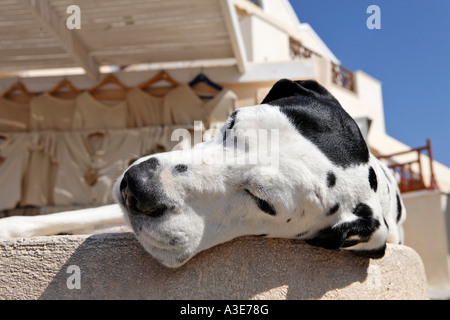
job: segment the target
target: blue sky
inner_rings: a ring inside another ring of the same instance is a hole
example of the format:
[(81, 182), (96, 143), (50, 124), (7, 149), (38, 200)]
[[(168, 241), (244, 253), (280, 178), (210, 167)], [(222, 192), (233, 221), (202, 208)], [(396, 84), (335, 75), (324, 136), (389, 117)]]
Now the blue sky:
[[(386, 129), (388, 134), (412, 147), (418, 147), (426, 144), (426, 138), (431, 138), (434, 158), (450, 168), (450, 0), (444, 0), (313, 0), (289, 0), (301, 22), (309, 23), (340, 61), (342, 65), (352, 70), (362, 70), (382, 82)], [(366, 21), (370, 15), (366, 13), (367, 7), (372, 4), (381, 7), (381, 30), (369, 30), (366, 26)]]

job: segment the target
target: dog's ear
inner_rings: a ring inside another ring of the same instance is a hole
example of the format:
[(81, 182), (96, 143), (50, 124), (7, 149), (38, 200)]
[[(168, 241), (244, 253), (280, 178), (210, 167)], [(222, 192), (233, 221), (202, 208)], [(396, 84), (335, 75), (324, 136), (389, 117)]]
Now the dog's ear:
[(347, 167), (363, 163), (367, 163), (369, 159), (369, 152), (365, 141), (356, 123), (333, 96), (325, 88), (315, 81), (310, 80), (302, 81), (293, 81), (286, 79), (282, 79), (277, 82), (270, 91), (262, 103), (278, 107), (281, 111), (303, 136), (315, 144), (333, 163), (342, 167)]
[(279, 99), (295, 96), (316, 97), (326, 97), (330, 99), (334, 99), (334, 97), (322, 86), (316, 81), (312, 80), (296, 81), (292, 81), (288, 79), (282, 79), (277, 81), (268, 94), (261, 103), (264, 104), (269, 104), (269, 103)]

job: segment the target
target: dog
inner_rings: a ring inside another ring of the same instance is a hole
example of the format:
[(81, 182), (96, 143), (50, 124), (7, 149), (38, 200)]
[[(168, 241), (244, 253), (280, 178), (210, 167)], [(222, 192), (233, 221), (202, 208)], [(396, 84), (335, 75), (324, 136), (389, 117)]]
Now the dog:
[[(125, 221), (147, 252), (163, 265), (173, 268), (183, 265), (199, 252), (238, 237), (247, 235), (302, 240), (309, 244), (329, 249), (344, 249), (377, 258), (384, 256), (386, 243), (403, 244), (403, 224), (406, 218), (406, 213), (396, 181), (388, 168), (371, 154), (357, 124), (325, 88), (314, 80), (296, 81), (281, 79), (274, 85), (260, 105), (238, 108), (212, 140), (197, 144), (191, 149), (179, 150), (142, 157), (133, 163), (118, 179), (114, 186), (113, 193), (117, 204), (98, 208), (33, 217), (13, 217), (0, 220), (0, 237), (29, 236), (64, 230), (78, 224), (84, 226)], [(271, 157), (263, 157), (262, 146), (271, 145)], [(245, 133), (257, 130), (255, 135)]]

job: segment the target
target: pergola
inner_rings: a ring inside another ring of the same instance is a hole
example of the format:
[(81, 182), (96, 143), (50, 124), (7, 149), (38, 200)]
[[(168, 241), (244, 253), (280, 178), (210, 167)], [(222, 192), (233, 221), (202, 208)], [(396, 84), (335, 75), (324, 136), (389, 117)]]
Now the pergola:
[[(121, 66), (134, 64), (200, 60), (219, 60), (228, 59), (242, 74), (246, 69), (245, 48), (240, 34), (236, 11), (232, 0), (110, 0), (106, 1), (96, 0), (2, 0), (0, 4), (0, 73), (14, 73), (22, 70), (82, 67), (90, 78), (99, 79), (99, 66), (112, 65)], [(69, 29), (66, 23), (73, 13), (68, 8), (75, 3), (80, 8), (81, 29)]]

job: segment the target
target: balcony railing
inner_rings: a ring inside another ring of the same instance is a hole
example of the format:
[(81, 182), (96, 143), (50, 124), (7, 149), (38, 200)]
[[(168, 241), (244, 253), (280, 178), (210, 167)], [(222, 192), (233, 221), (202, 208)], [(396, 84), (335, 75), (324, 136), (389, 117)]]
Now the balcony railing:
[[(432, 148), (430, 139), (427, 139), (427, 142), (426, 146), (392, 154), (379, 156), (378, 159), (386, 159), (388, 162), (388, 166), (393, 172), (398, 182), (399, 186), (401, 192), (406, 192), (422, 190), (438, 190), (439, 188), (434, 175), (433, 167)], [(423, 177), (421, 155), (421, 154), (425, 150), (428, 154), (430, 165), (430, 180), (427, 188)], [(415, 153), (418, 156), (416, 160), (400, 163), (393, 160), (393, 157), (404, 155)]]
[(354, 75), (352, 71), (340, 65), (332, 63), (332, 82), (337, 85), (341, 87), (349, 90), (353, 92), (355, 92), (355, 88)]
[[(354, 76), (352, 71), (338, 64), (332, 63), (332, 82), (338, 86), (354, 92), (356, 91), (355, 85)], [(290, 51), (290, 55), (292, 60), (299, 59), (308, 59), (314, 57), (322, 57), (321, 55), (314, 51), (306, 47), (299, 41), (291, 37), (289, 39)]]
[(289, 38), (290, 50), (290, 54), (292, 59), (308, 59), (314, 56), (319, 57), (321, 57), (321, 55), (314, 51), (310, 49), (303, 46), (301, 42), (291, 37)]

